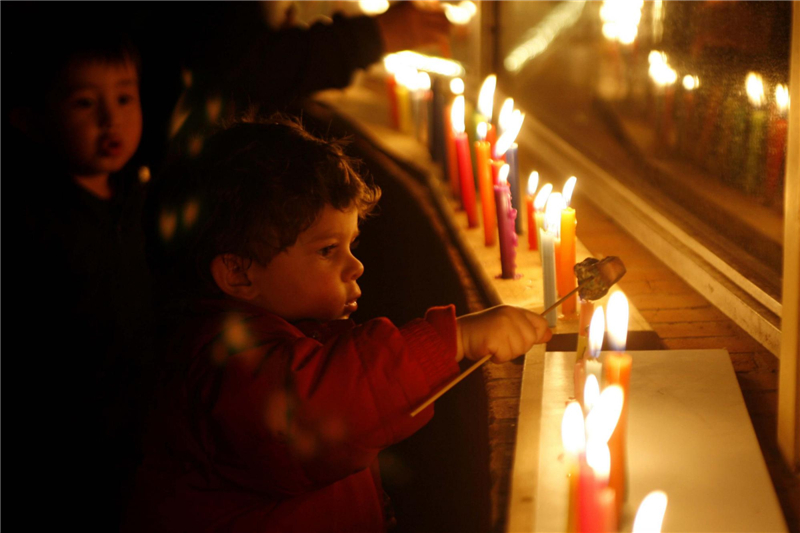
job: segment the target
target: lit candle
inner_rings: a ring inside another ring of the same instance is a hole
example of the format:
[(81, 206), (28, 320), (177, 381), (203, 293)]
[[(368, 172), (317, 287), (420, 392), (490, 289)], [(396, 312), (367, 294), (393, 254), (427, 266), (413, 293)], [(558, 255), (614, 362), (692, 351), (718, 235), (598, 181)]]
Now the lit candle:
[(538, 172), (534, 171), (530, 173), (527, 184), (526, 206), (528, 233), (529, 250), (538, 250), (538, 242), (537, 237), (538, 233), (534, 213), (534, 207), (533, 202), (537, 187), (538, 189), (539, 176)]
[(580, 471), (578, 491), (578, 531), (582, 533), (602, 533), (604, 518), (600, 504), (600, 495), (602, 491), (608, 484), (608, 446), (603, 442), (590, 437), (586, 441), (585, 461), (580, 466)]
[(583, 359), (588, 343), (588, 334), (591, 318), (594, 311), (594, 303), (587, 300), (580, 299), (579, 325), (576, 352), (576, 361)]
[(611, 348), (605, 359), (604, 369), (605, 381), (607, 385), (619, 385), (623, 392), (623, 405), (619, 421), (616, 428), (609, 441), (609, 447), (611, 454), (611, 468), (609, 484), (616, 492), (617, 516), (621, 513), (622, 505), (627, 498), (627, 469), (626, 450), (627, 418), (629, 403), (631, 356), (625, 353), (626, 346), (629, 311), (627, 300), (624, 294), (620, 291), (615, 291), (609, 299), (608, 308), (609, 343)]
[(599, 383), (594, 375), (590, 374), (585, 377), (585, 383), (583, 389), (583, 403), (585, 413), (590, 413), (595, 405), (600, 395)]
[[(451, 117), (452, 111), (452, 104), (446, 106), (444, 110), (446, 127), (445, 127), (447, 155), (447, 167), (450, 185), (453, 196), (458, 202), (461, 209), (463, 209), (461, 198), (459, 173), (458, 172), (458, 163)], [(457, 96), (463, 94), (464, 90), (464, 84), (462, 78), (453, 78), (450, 83), (450, 89), (453, 95)]]
[(636, 513), (632, 529), (632, 533), (658, 533), (661, 531), (664, 517), (668, 501), (667, 495), (662, 491), (652, 491), (642, 501)]
[(492, 74), (485, 78), (480, 90), (478, 100), (476, 122), (479, 124), (484, 121), (487, 125), (487, 130), (484, 139), (490, 144), (490, 154), (492, 153), (496, 140), (496, 132), (492, 123), (494, 98), (497, 80), (496, 75)]
[(413, 87), (416, 82), (417, 71), (413, 68), (400, 65), (395, 72), (396, 86), (396, 93), (398, 104), (398, 110), (400, 131), (409, 135), (413, 135), (413, 124), (411, 99), (409, 87)]
[(753, 107), (751, 116), (747, 150), (747, 157), (743, 182), (745, 192), (752, 194), (757, 192), (763, 175), (762, 166), (764, 162), (763, 151), (767, 113), (763, 106), (765, 97), (762, 77), (752, 72), (746, 78), (746, 89), (749, 102)]
[(584, 360), (587, 375), (592, 374), (597, 378), (598, 382), (602, 384), (602, 365), (598, 359), (601, 350), (605, 332), (605, 319), (602, 307), (598, 306), (595, 310), (590, 323), (589, 332), (589, 357)]
[[(512, 126), (512, 118), (514, 109), (514, 102), (512, 98), (507, 98), (502, 105), (498, 117), (498, 129), (497, 136), (499, 137)], [(505, 160), (505, 150), (502, 150), (500, 159)], [(496, 153), (496, 147), (493, 145), (493, 153)]]
[[(576, 214), (574, 209), (569, 206), (577, 179), (573, 176), (567, 180), (562, 191), (565, 206), (561, 213), (561, 225), (559, 255), (560, 256), (558, 276), (558, 293), (561, 298), (576, 287), (576, 278), (573, 268), (576, 261)], [(575, 314), (577, 296), (573, 294), (562, 303), (562, 314), (566, 317), (571, 317)]]
[(477, 171), (483, 219), (484, 235), (485, 246), (491, 246), (495, 244), (497, 230), (496, 225), (496, 211), (495, 202), (493, 198), (493, 189), (490, 164), (490, 143), (486, 140), (486, 136), (489, 126), (485, 121), (478, 124), (477, 130), (478, 140), (475, 145)]
[[(560, 205), (548, 200), (546, 208), (543, 226), (540, 236), (543, 277), (544, 306), (549, 309), (556, 301), (555, 243), (560, 225)], [(549, 327), (555, 327), (557, 315), (555, 308), (545, 315)]]
[[(587, 461), (593, 468), (596, 482), (594, 499), (596, 517), (591, 518), (600, 522), (599, 529), (590, 530), (582, 529), (580, 531), (616, 531), (618, 527), (618, 512), (616, 508), (616, 495), (613, 489), (608, 486), (611, 459), (607, 442), (618, 423), (623, 401), (621, 388), (617, 386), (610, 386), (605, 388), (586, 418), (585, 424), (587, 436)], [(602, 461), (599, 466), (594, 465), (588, 449), (595, 446), (595, 452), (602, 452)]]
[(783, 176), (782, 170), (785, 159), (788, 126), (787, 115), (790, 100), (787, 85), (777, 84), (775, 92), (775, 101), (771, 108), (771, 115), (769, 123), (767, 146), (766, 175), (765, 193), (768, 200), (776, 199)]
[(498, 184), (494, 186), (495, 202), (498, 226), (501, 262), (501, 279), (514, 279), (518, 277), (515, 272), (516, 264), (515, 265), (517, 240), (513, 227), (514, 220), (517, 215), (516, 211), (511, 206), (510, 192), (507, 180), (508, 166), (503, 164), (498, 177)]
[[(505, 159), (510, 168), (509, 175), (509, 182), (511, 190), (513, 206), (516, 210), (520, 211), (520, 200), (521, 194), (519, 174), (518, 151), (518, 146), (514, 141), (520, 130), (525, 116), (518, 110), (514, 110), (509, 128), (502, 134), (501, 138), (507, 136), (511, 131), (516, 132), (513, 137), (509, 146), (505, 151)], [(515, 226), (515, 230), (517, 234), (523, 234), (522, 218), (518, 216)], [(499, 140), (496, 147), (499, 146)]]
[[(550, 195), (553, 188), (552, 184), (548, 183), (543, 185), (537, 194), (534, 200), (534, 219), (536, 226), (537, 237), (540, 235), (543, 227), (545, 208)], [(540, 248), (540, 257), (541, 255), (541, 246)]]
[(466, 212), (468, 221), (468, 227), (473, 228), (478, 226), (477, 212), (475, 194), (475, 186), (467, 136), (465, 132), (464, 115), (465, 96), (461, 95), (454, 100), (451, 115), (454, 139), (457, 155), (462, 203)]
[(569, 480), (567, 532), (576, 532), (577, 525), (578, 501), (579, 465), (585, 450), (585, 434), (584, 419), (580, 405), (576, 402), (570, 402), (566, 408), (562, 420), (562, 441), (565, 452), (565, 459)]

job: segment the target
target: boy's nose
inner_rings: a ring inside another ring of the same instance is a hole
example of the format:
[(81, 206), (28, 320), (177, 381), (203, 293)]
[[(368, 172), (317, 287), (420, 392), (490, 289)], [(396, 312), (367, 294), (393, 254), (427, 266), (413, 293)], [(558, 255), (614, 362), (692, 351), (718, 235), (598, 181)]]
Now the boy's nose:
[(116, 121), (118, 116), (117, 112), (112, 105), (105, 101), (101, 101), (99, 108), (99, 121), (101, 126), (110, 126), (114, 125)]
[(358, 259), (353, 256), (352, 259), (353, 263), (349, 272), (350, 274), (349, 279), (356, 280), (360, 278), (364, 271), (364, 267), (362, 263)]

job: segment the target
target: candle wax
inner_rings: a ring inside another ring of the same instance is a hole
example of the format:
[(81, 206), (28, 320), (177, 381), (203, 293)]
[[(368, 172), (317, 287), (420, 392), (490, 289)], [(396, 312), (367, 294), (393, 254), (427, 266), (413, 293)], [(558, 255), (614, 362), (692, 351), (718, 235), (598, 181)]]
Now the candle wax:
[(475, 185), (473, 177), (473, 171), (470, 157), (468, 136), (463, 132), (455, 132), (454, 137), (458, 162), (458, 167), (460, 182), (462, 203), (466, 212), (468, 221), (468, 227), (473, 228), (478, 226), (477, 211), (475, 193)]
[[(544, 304), (545, 310), (556, 302), (556, 284), (554, 236), (547, 231), (541, 230), (540, 235), (540, 248), (542, 261), (543, 277)], [(555, 308), (545, 315), (549, 327), (555, 327), (557, 318)]]
[(413, 129), (410, 97), (408, 89), (404, 85), (396, 84), (396, 92), (398, 104), (398, 108), (400, 131), (409, 135), (413, 134)]
[[(575, 209), (568, 207), (562, 210), (561, 217), (561, 234), (559, 250), (560, 260), (558, 264), (559, 269), (558, 274), (558, 290), (559, 296), (563, 297), (576, 287), (576, 279), (573, 268), (576, 261), (576, 224)], [(574, 293), (562, 303), (562, 312), (564, 316), (569, 317), (575, 314), (577, 297)]]
[(499, 184), (494, 186), (495, 201), (499, 238), (501, 261), (501, 273), (500, 277), (503, 279), (515, 279), (517, 276), (515, 272), (516, 265), (515, 263), (516, 255), (517, 237), (514, 231), (514, 220), (517, 214), (515, 210), (511, 207), (509, 187), (505, 184)]
[(461, 202), (460, 181), (458, 168), (458, 164), (454, 134), (450, 121), (451, 105), (448, 105), (445, 110), (446, 121), (445, 125), (447, 156), (449, 180), (452, 194), (457, 201), (460, 209), (464, 209)]
[[(520, 183), (519, 176), (518, 153), (518, 145), (514, 142), (509, 148), (505, 154), (506, 162), (509, 166), (508, 182), (511, 192), (512, 207), (519, 212), (520, 210)], [(521, 217), (518, 217), (515, 222), (515, 232), (518, 234), (523, 234), (522, 221)]]

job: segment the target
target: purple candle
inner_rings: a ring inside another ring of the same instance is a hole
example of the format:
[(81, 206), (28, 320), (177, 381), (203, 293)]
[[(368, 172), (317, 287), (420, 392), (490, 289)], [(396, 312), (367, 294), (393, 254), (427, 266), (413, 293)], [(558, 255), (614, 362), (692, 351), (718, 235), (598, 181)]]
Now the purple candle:
[(515, 221), (518, 211), (511, 206), (511, 193), (507, 179), (509, 166), (505, 164), (500, 170), (498, 176), (498, 184), (494, 186), (494, 191), (497, 215), (502, 272), (500, 278), (505, 279), (514, 279), (518, 277), (515, 273), (516, 266), (515, 262), (516, 256), (517, 236), (515, 230)]

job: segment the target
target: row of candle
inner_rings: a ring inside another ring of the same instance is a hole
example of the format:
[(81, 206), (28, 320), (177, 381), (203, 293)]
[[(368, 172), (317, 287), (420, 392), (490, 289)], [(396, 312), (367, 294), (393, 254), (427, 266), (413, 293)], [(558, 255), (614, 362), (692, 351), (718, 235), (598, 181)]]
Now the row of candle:
[[(619, 530), (623, 504), (627, 497), (626, 472), (626, 439), (632, 357), (625, 352), (629, 312), (627, 300), (622, 292), (614, 292), (608, 302), (608, 328), (611, 350), (602, 364), (598, 360), (606, 327), (603, 310), (600, 306), (592, 312), (591, 307), (582, 307), (581, 312), (592, 313), (589, 335), (588, 358), (577, 352), (574, 370), (575, 401), (568, 403), (562, 422), (562, 437), (570, 475), (567, 532), (610, 532)], [(666, 494), (657, 490), (645, 498), (634, 520), (634, 531), (659, 531), (666, 506)]]

